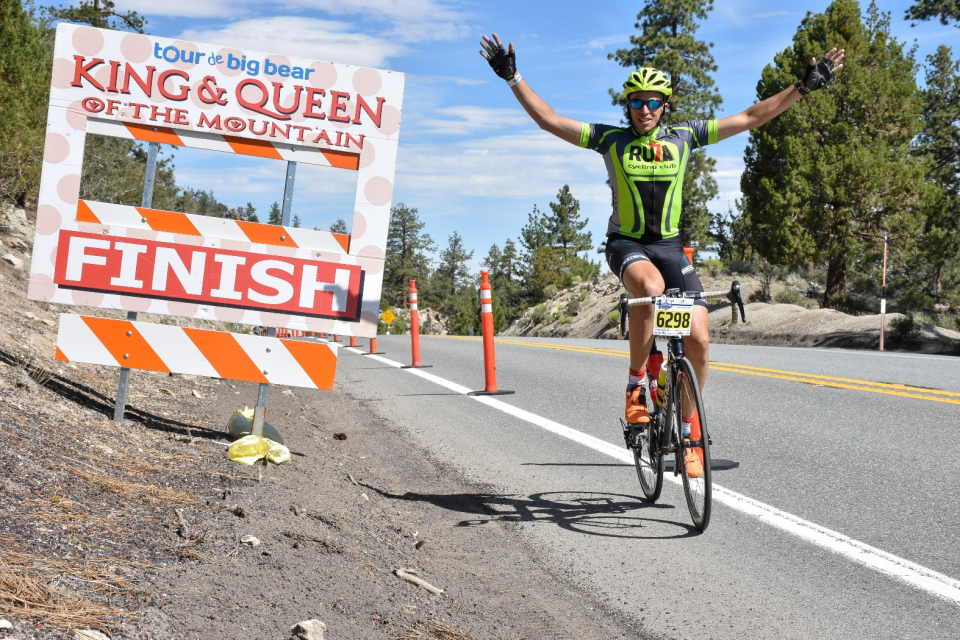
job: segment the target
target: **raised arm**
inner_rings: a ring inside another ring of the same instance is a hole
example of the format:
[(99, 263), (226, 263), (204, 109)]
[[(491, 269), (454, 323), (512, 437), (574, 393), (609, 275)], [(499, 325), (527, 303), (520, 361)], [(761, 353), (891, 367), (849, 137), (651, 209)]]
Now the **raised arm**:
[(844, 57), (844, 51), (834, 48), (819, 61), (812, 59), (803, 78), (793, 86), (752, 106), (743, 112), (718, 120), (718, 141), (728, 138), (744, 131), (751, 130), (765, 124), (785, 111), (799, 100), (804, 95), (825, 85), (832, 75), (844, 67), (840, 63)]
[(538, 95), (530, 87), (521, 77), (516, 68), (514, 44), (510, 42), (508, 50), (504, 48), (498, 35), (494, 32), (492, 40), (484, 34), (481, 41), (482, 50), (480, 54), (490, 65), (498, 76), (506, 81), (520, 104), (541, 129), (553, 134), (563, 140), (575, 145), (579, 145), (581, 130), (581, 122), (558, 114)]

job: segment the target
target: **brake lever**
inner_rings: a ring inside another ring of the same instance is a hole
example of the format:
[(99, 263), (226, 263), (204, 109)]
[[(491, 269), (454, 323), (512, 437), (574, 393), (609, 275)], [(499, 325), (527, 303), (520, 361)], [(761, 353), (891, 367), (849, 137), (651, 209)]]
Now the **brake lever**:
[(737, 281), (733, 281), (730, 292), (728, 293), (727, 298), (730, 302), (736, 304), (739, 309), (742, 321), (746, 323), (744, 306), (740, 290), (740, 283)]

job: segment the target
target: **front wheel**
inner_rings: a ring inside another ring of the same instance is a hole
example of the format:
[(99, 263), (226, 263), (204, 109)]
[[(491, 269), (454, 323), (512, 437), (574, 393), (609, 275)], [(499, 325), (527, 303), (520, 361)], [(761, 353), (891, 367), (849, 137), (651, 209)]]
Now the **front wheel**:
[[(702, 532), (706, 529), (710, 521), (712, 502), (711, 460), (709, 446), (709, 439), (702, 398), (695, 373), (690, 362), (685, 358), (678, 363), (678, 372), (676, 386), (673, 390), (674, 412), (677, 417), (697, 415), (689, 438), (682, 438), (678, 455), (678, 467), (681, 475), (687, 505), (695, 527)], [(688, 468), (686, 457), (694, 454), (699, 460), (701, 465), (692, 465)], [(696, 433), (696, 424), (698, 420), (700, 434)], [(697, 466), (701, 468), (701, 473), (697, 475)]]
[(659, 415), (652, 414), (651, 421), (636, 440), (636, 446), (632, 447), (636, 470), (641, 487), (646, 499), (651, 502), (655, 502), (661, 494), (663, 479), (663, 460), (659, 452), (659, 431), (654, 427), (659, 421)]

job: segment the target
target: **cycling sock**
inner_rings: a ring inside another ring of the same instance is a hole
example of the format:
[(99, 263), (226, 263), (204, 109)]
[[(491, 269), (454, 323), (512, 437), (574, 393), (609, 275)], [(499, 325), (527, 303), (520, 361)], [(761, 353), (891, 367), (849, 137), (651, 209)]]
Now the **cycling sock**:
[(646, 390), (646, 367), (638, 371), (631, 368), (629, 371), (627, 389), (631, 390), (642, 384)]

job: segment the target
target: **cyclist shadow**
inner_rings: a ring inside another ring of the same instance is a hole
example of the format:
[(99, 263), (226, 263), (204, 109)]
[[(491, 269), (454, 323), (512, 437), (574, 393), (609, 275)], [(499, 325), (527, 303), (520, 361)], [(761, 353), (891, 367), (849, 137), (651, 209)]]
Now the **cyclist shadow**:
[(396, 500), (426, 502), (450, 511), (479, 516), (457, 522), (460, 527), (479, 526), (492, 522), (551, 523), (567, 530), (589, 535), (635, 539), (669, 539), (690, 537), (701, 533), (686, 523), (642, 515), (643, 512), (671, 510), (675, 508), (671, 505), (647, 503), (633, 496), (593, 492), (549, 492), (532, 494), (528, 496), (462, 493), (456, 494), (431, 494), (412, 492), (396, 494), (367, 485), (363, 485), (385, 497)]

